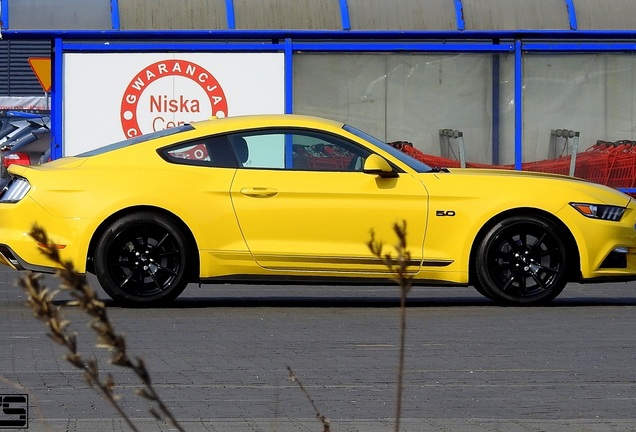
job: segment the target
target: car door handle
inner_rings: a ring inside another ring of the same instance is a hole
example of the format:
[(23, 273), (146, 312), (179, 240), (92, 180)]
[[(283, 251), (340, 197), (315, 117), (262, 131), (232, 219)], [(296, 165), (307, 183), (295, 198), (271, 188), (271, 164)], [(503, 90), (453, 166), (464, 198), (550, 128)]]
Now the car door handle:
[(267, 198), (276, 196), (278, 193), (277, 189), (262, 187), (247, 187), (249, 188), (244, 188), (240, 190), (241, 194), (251, 197), (258, 198)]

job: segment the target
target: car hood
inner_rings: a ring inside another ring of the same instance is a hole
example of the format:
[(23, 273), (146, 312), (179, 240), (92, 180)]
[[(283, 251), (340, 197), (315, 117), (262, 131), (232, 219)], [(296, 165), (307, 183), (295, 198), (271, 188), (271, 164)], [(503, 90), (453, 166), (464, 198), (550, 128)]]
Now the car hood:
[(420, 178), (431, 195), (473, 198), (491, 198), (496, 195), (500, 200), (515, 201), (519, 199), (527, 204), (528, 200), (534, 198), (538, 204), (542, 202), (586, 202), (616, 205), (627, 207), (632, 199), (629, 195), (612, 188), (582, 179), (560, 175), (534, 172), (498, 169), (456, 168), (440, 172), (419, 174)]

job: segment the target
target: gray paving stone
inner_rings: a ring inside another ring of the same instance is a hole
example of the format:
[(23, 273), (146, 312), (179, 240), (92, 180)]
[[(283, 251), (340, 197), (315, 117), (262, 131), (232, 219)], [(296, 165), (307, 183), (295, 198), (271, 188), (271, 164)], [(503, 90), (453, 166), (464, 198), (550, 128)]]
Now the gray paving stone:
[[(109, 314), (117, 330), (125, 335), (131, 354), (142, 356), (163, 399), (188, 431), (323, 431), (305, 397), (288, 378), (286, 366), (292, 367), (323, 414), (331, 419), (332, 431), (392, 431), (394, 423), (398, 312), (396, 287), (242, 286), (223, 285), (198, 288), (193, 285), (170, 307), (159, 309), (127, 309), (108, 303)], [(402, 431), (507, 431), (636, 431), (636, 284), (611, 284), (602, 286), (571, 285), (551, 306), (539, 308), (499, 308), (467, 288), (414, 288), (409, 301)], [(17, 273), (0, 269), (0, 394), (26, 393), (30, 394), (30, 429), (36, 431), (118, 431), (129, 430), (113, 409), (83, 381), (81, 374), (63, 359), (64, 351), (45, 336), (46, 330), (24, 305), (25, 296), (14, 284)], [(133, 395), (140, 384), (134, 375), (108, 364), (108, 353), (94, 349), (94, 339), (81, 312), (73, 308), (65, 311), (79, 335), (81, 353), (98, 356), (102, 373), (113, 372), (123, 406), (143, 431), (169, 431), (175, 428), (149, 419), (147, 402)], [(46, 283), (54, 288), (56, 280), (47, 275)]]

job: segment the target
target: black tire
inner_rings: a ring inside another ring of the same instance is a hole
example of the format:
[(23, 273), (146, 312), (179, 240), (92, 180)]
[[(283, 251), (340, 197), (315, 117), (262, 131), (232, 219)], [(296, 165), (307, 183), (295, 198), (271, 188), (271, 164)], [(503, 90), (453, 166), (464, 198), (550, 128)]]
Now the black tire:
[(483, 237), (478, 247), (475, 257), (476, 286), (484, 291), (484, 295), (499, 303), (513, 305), (531, 305), (544, 304), (556, 298), (562, 291), (568, 281), (568, 258), (563, 233), (554, 223), (540, 216), (513, 216), (494, 225)]
[(487, 298), (492, 300), (489, 293), (480, 285), (478, 281), (474, 281), (473, 286), (478, 293)]
[(173, 218), (160, 214), (149, 212), (139, 212), (126, 215), (112, 222), (97, 242), (94, 257), (95, 274), (104, 291), (116, 301), (129, 305), (148, 306), (160, 304), (173, 300), (181, 294), (189, 282), (189, 274), (188, 265), (191, 261), (191, 253), (187, 240)]

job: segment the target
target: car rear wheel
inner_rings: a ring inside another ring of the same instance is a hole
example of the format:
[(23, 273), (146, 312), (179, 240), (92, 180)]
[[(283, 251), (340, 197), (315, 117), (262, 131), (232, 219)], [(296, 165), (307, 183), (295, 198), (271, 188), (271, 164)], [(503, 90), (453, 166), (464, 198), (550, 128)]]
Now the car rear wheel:
[(477, 292), (481, 294), (481, 295), (490, 299), (491, 299), (489, 292), (488, 292), (480, 285), (478, 281), (474, 281), (476, 282), (473, 282), (473, 286)]
[(516, 305), (531, 305), (547, 303), (557, 297), (563, 291), (568, 279), (568, 263), (563, 233), (554, 223), (540, 216), (514, 216), (499, 222), (488, 231), (480, 242), (475, 259), (476, 283), (484, 292), (486, 296), (500, 303)]
[(186, 238), (174, 220), (169, 216), (148, 212), (140, 212), (121, 217), (113, 222), (98, 240), (94, 259), (95, 273), (99, 282), (107, 294), (119, 302), (132, 305), (154, 305), (175, 299), (185, 288), (188, 282), (188, 266), (191, 256)]

